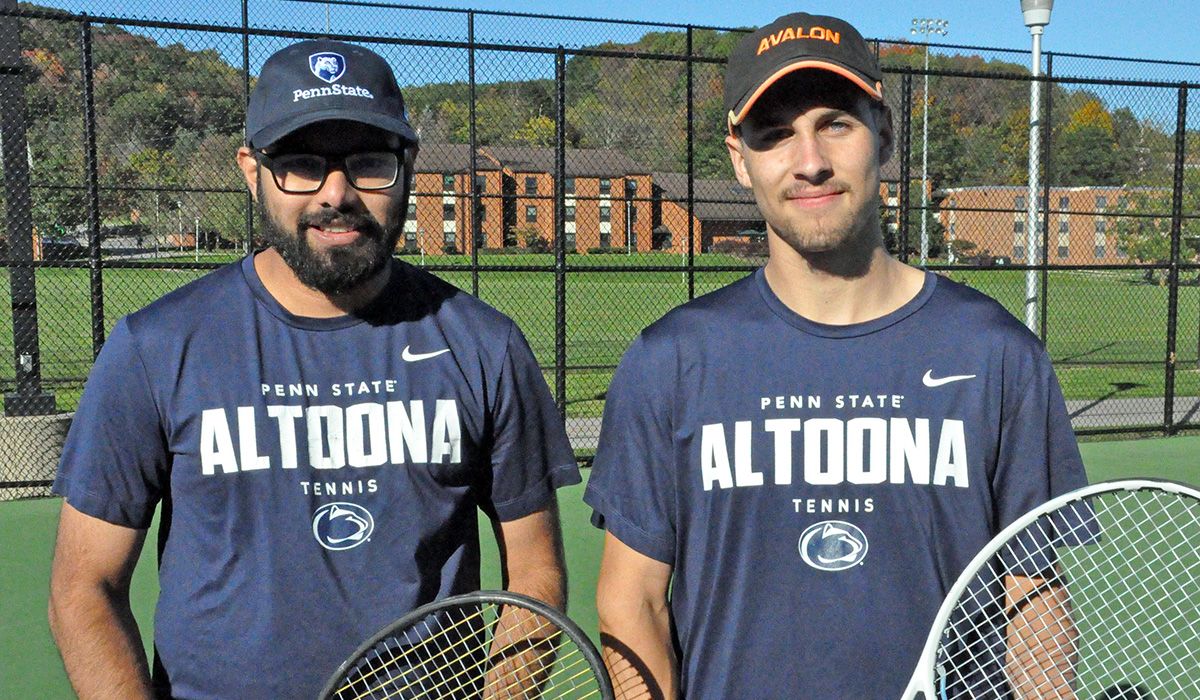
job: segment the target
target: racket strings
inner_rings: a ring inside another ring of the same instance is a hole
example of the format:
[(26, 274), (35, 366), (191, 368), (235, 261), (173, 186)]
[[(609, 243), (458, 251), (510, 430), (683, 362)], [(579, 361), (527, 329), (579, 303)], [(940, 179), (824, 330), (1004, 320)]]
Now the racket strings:
[(559, 627), (538, 614), (510, 605), (489, 604), (477, 609), (447, 608), (421, 622), (419, 626), (378, 642), (351, 671), (333, 696), (340, 700), (429, 699), (466, 699), (507, 700), (517, 698), (569, 698), (581, 700), (601, 694), (588, 659)]
[(1200, 588), (1200, 506), (1193, 499), (1156, 491), (1118, 491), (1083, 500), (1037, 520), (1010, 541), (980, 572), (962, 597), (941, 638), (938, 667), (945, 681), (946, 700), (974, 698), (1200, 698), (1200, 614), (1193, 598)]

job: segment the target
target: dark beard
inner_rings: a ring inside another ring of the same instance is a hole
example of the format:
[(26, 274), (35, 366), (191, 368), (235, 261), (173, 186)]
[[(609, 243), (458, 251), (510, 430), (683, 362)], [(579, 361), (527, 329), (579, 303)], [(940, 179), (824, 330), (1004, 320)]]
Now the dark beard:
[[(397, 224), (386, 230), (370, 213), (340, 212), (327, 208), (316, 214), (301, 215), (295, 230), (288, 231), (274, 219), (263, 203), (265, 199), (260, 185), (256, 208), (263, 241), (276, 250), (301, 283), (310, 288), (328, 295), (335, 295), (349, 291), (369, 280), (387, 265), (399, 240), (404, 218), (388, 217)], [(341, 224), (359, 231), (360, 237), (353, 243), (321, 251), (313, 248), (302, 231), (309, 226), (325, 226), (336, 220)], [(396, 209), (404, 204), (401, 200)]]

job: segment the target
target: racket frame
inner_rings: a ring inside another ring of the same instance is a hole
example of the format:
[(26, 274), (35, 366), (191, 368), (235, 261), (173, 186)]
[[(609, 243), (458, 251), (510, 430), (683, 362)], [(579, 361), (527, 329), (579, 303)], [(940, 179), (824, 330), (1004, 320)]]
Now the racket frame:
[(1012, 538), (1043, 516), (1056, 511), (1068, 504), (1104, 493), (1153, 489), (1188, 496), (1200, 502), (1200, 490), (1187, 483), (1155, 478), (1128, 478), (1098, 482), (1061, 495), (1028, 512), (1000, 531), (971, 561), (959, 576), (945, 597), (931, 628), (913, 674), (900, 700), (916, 700), (920, 697), (930, 700), (937, 700), (942, 697), (937, 688), (936, 667), (938, 646), (946, 625), (959, 603), (959, 599), (978, 573)]
[(468, 606), (474, 604), (484, 605), (511, 606), (527, 610), (546, 619), (561, 631), (580, 651), (596, 678), (601, 700), (615, 700), (614, 690), (599, 651), (583, 630), (563, 612), (542, 601), (522, 594), (501, 590), (483, 590), (447, 597), (421, 606), (390, 623), (362, 644), (343, 662), (329, 679), (318, 696), (318, 700), (329, 700), (345, 682), (345, 674), (356, 666), (363, 657), (380, 642), (390, 637), (395, 637), (442, 609)]

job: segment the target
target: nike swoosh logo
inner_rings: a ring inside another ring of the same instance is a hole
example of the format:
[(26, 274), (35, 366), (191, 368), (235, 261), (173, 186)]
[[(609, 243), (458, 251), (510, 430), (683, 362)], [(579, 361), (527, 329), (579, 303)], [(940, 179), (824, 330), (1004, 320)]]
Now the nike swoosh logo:
[(937, 387), (954, 382), (975, 378), (978, 375), (953, 375), (941, 378), (936, 378), (932, 377), (932, 370), (928, 370), (921, 380), (926, 387)]
[(410, 352), (410, 346), (406, 346), (402, 352), (402, 359), (408, 362), (415, 362), (431, 358), (449, 352), (449, 347), (438, 351), (427, 353), (414, 353)]

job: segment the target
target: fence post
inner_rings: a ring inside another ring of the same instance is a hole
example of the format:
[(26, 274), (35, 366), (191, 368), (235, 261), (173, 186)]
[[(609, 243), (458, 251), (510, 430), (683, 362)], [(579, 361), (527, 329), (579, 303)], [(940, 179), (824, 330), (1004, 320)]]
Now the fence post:
[(97, 357), (105, 340), (104, 315), (103, 278), (101, 266), (101, 223), (98, 177), (98, 162), (95, 107), (94, 109), (94, 64), (92, 52), (92, 27), (87, 15), (83, 15), (79, 30), (85, 153), (86, 203), (88, 226), (88, 243), (90, 278), (90, 296), (93, 358)]
[(901, 82), (902, 103), (901, 108), (899, 149), (900, 157), (900, 178), (898, 198), (898, 223), (896, 248), (893, 252), (902, 263), (908, 261), (910, 203), (909, 202), (911, 173), (910, 174), (912, 101), (912, 75), (906, 72), (902, 75)]
[[(0, 16), (0, 122), (0, 145), (4, 166), (4, 193), (10, 264), (10, 280), (16, 392), (4, 395), (4, 413), (9, 416), (50, 414), (56, 411), (54, 395), (42, 392), (34, 254), (34, 237), (25, 97), (25, 73), (22, 61), (18, 17), (11, 15)], [(0, 0), (0, 8), (7, 12), (17, 12), (17, 0)]]
[(477, 184), (477, 151), (478, 147), (476, 127), (476, 54), (474, 25), (476, 12), (470, 10), (467, 14), (468, 27), (469, 99), (469, 170), (469, 193), (471, 191), (470, 212), (466, 219), (469, 223), (469, 240), (472, 252), (472, 295), (479, 297), (479, 263), (478, 240), (480, 223), (478, 219), (480, 201)]
[(694, 82), (693, 41), (693, 28), (689, 25), (686, 31), (686, 66), (687, 160), (687, 220), (688, 224), (686, 245), (687, 249), (687, 300), (695, 299), (695, 266), (694, 262), (695, 240), (694, 209), (694, 181), (695, 177), (694, 158), (694, 135), (695, 131), (694, 114)]
[(1164, 435), (1170, 436), (1174, 431), (1174, 407), (1178, 310), (1179, 273), (1182, 225), (1184, 173), (1186, 150), (1187, 126), (1186, 122), (1188, 90), (1187, 83), (1182, 83), (1179, 88), (1178, 99), (1173, 180), (1169, 270), (1168, 275), (1168, 308), (1165, 376)]
[(555, 400), (561, 417), (566, 418), (566, 276), (567, 270), (565, 232), (565, 169), (566, 125), (565, 52), (560, 44), (555, 55), (556, 106), (555, 180), (555, 266)]
[[(1048, 331), (1047, 324), (1049, 291), (1048, 286), (1049, 237), (1050, 223), (1049, 217), (1051, 190), (1051, 174), (1052, 154), (1048, 146), (1052, 129), (1052, 112), (1053, 108), (1051, 83), (1047, 80), (1041, 83), (1043, 94), (1042, 102), (1045, 116), (1045, 127), (1039, 132), (1041, 159), (1043, 166), (1043, 204), (1041, 208), (1042, 256), (1040, 312), (1041, 312), (1040, 332), (1043, 345), (1048, 344)], [(1053, 55), (1048, 53), (1046, 57), (1046, 69), (1045, 74), (1048, 79), (1053, 75), (1052, 71)]]
[[(242, 48), (243, 85), (244, 107), (247, 111), (250, 95), (249, 28), (249, 19), (248, 0), (241, 0), (242, 24), (242, 30), (241, 34)], [(255, 205), (252, 193), (247, 189), (244, 201), (244, 252), (247, 256), (252, 253), (254, 248), (253, 242)]]

